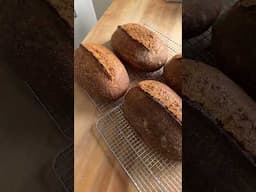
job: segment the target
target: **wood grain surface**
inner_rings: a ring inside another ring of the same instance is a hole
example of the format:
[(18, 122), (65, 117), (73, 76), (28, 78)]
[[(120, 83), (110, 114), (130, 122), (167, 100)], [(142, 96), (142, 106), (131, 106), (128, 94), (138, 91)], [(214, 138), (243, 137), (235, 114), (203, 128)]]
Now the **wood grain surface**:
[[(121, 168), (118, 163), (113, 157), (103, 142), (95, 129), (95, 123), (97, 119), (97, 110), (85, 92), (75, 82), (75, 89), (74, 93), (75, 101), (75, 167), (75, 192), (111, 192), (115, 191), (122, 192), (132, 192), (136, 190), (132, 183)], [(112, 34), (118, 25), (130, 22), (134, 22), (149, 25), (153, 27), (181, 45), (182, 41), (182, 37), (181, 28), (182, 24), (181, 19), (181, 14), (182, 8), (180, 3), (168, 3), (164, 0), (130, 0), (126, 1), (118, 0), (113, 0), (113, 2), (103, 15), (98, 22), (85, 38), (82, 43), (91, 42), (103, 44), (109, 41)]]

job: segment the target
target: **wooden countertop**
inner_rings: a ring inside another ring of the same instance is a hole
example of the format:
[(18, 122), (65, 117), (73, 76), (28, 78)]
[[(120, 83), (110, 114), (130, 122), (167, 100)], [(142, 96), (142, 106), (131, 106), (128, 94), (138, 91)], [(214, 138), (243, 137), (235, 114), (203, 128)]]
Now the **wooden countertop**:
[[(83, 90), (75, 83), (75, 89), (74, 93), (75, 101), (75, 191), (78, 192), (131, 192), (136, 191), (134, 186), (116, 161), (111, 155), (106, 147), (99, 138), (97, 140), (97, 134), (94, 130), (95, 123), (97, 118), (97, 110)], [(181, 30), (182, 26), (181, 16), (182, 12), (182, 7), (180, 3), (167, 3), (163, 0), (130, 0), (126, 1), (120, 0), (113, 0), (113, 2), (103, 15), (98, 22), (86, 37), (82, 43), (91, 42), (103, 44), (110, 40), (112, 34), (118, 25), (130, 22), (134, 22), (148, 25), (153, 27), (181, 45), (182, 43), (182, 34)]]

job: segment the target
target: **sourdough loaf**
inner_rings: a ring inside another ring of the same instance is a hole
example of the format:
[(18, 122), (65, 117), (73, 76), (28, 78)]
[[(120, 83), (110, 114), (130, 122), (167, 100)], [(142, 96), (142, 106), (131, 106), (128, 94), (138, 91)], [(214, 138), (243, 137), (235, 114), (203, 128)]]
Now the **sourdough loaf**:
[(129, 83), (129, 78), (127, 72), (125, 68), (118, 58), (109, 50), (103, 46), (96, 44), (87, 43), (89, 44), (82, 45), (76, 50), (75, 57), (75, 76), (79, 84), (83, 87), (87, 89), (91, 89), (95, 91), (99, 95), (105, 98), (110, 99), (116, 99), (123, 95), (126, 91), (128, 87)]
[(173, 91), (169, 87), (162, 83), (152, 80), (146, 80), (140, 82), (134, 87), (130, 89), (125, 97), (124, 104), (123, 108), (125, 117), (131, 125), (138, 133), (146, 143), (150, 145), (157, 150), (161, 152), (171, 159), (177, 160), (181, 159), (182, 153), (182, 131), (181, 127), (182, 119), (182, 102), (180, 97)]
[[(227, 132), (231, 134), (238, 143), (242, 146), (245, 151), (249, 152), (252, 156), (256, 157), (256, 103), (239, 87), (231, 80), (218, 70), (210, 66), (200, 62), (186, 59), (182, 59), (182, 81), (182, 95), (189, 100), (198, 104), (201, 108), (204, 111), (219, 123)], [(178, 75), (174, 72), (170, 71), (169, 75)]]
[(181, 54), (177, 54), (179, 55), (176, 55), (164, 66), (164, 70), (163, 75), (166, 82), (170, 87), (180, 95), (181, 93), (182, 79), (181, 75), (182, 69), (182, 58)]
[(186, 39), (199, 35), (205, 31), (214, 23), (218, 16), (221, 10), (222, 6), (222, 0), (183, 0), (182, 24), (182, 26), (183, 38)]
[(132, 23), (119, 26), (112, 36), (111, 40), (111, 44), (113, 48), (118, 55), (122, 59), (133, 67), (139, 70), (144, 71), (154, 71), (160, 68), (167, 63), (168, 59), (168, 50), (159, 37), (154, 33), (145, 27), (138, 24)]
[(256, 23), (255, 25), (256, 17), (256, 0), (240, 0), (217, 22), (213, 29), (212, 45), (217, 60), (217, 64), (220, 69), (237, 83), (256, 101), (256, 51), (255, 47), (256, 39)]

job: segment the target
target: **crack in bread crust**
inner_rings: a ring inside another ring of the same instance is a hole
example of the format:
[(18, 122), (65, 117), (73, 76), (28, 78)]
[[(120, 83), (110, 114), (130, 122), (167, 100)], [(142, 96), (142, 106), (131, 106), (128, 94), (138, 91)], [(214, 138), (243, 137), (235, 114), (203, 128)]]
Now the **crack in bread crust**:
[(180, 125), (182, 124), (182, 102), (180, 97), (168, 87), (161, 83), (156, 81), (151, 80), (147, 80), (139, 83), (138, 86), (142, 91), (151, 96), (152, 99), (157, 102), (166, 109), (168, 110), (168, 111), (175, 120), (177, 120)]
[(108, 63), (116, 62), (117, 58), (115, 57), (113, 53), (106, 48), (100, 45), (90, 43), (90, 44), (81, 45), (87, 50), (87, 51), (91, 53), (93, 57), (97, 60), (103, 71), (111, 81), (114, 76), (115, 76), (114, 73), (115, 73), (114, 68)]
[(158, 52), (159, 48), (158, 43), (155, 43), (161, 41), (157, 36), (157, 35), (148, 29), (138, 24), (132, 23), (128, 23), (130, 24), (126, 24), (118, 27), (120, 28), (132, 38), (141, 44), (149, 51)]

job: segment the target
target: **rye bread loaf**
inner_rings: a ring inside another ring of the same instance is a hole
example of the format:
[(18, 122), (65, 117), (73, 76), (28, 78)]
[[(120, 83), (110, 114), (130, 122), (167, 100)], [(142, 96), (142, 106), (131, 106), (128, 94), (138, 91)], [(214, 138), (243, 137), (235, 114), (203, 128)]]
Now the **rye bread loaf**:
[(167, 63), (168, 59), (168, 50), (159, 37), (153, 32), (141, 25), (133, 23), (129, 23), (124, 25), (118, 26), (117, 29), (112, 36), (111, 40), (111, 44), (114, 50), (120, 58), (129, 64), (133, 67), (139, 70), (149, 72), (154, 71), (160, 68)]
[(219, 15), (222, 8), (222, 0), (183, 0), (182, 24), (182, 26), (183, 38), (186, 39), (199, 35), (208, 29), (216, 20)]
[(63, 20), (68, 23), (68, 24), (72, 29), (74, 26), (74, 1), (72, 0), (46, 0), (58, 13)]
[(182, 130), (181, 126), (182, 120), (182, 102), (180, 97), (173, 91), (169, 87), (162, 83), (152, 80), (146, 80), (140, 82), (134, 87), (129, 90), (125, 97), (124, 102), (123, 108), (125, 117), (131, 125), (137, 132), (146, 143), (167, 156), (168, 158), (176, 160), (180, 160), (182, 155)]
[(122, 96), (126, 91), (129, 85), (129, 78), (127, 72), (125, 68), (118, 58), (108, 49), (103, 46), (97, 44), (87, 43), (89, 44), (82, 45), (76, 50), (75, 55), (75, 75), (76, 79), (81, 86), (81, 87), (95, 91), (99, 95), (105, 98), (113, 100), (118, 98)]
[[(245, 151), (249, 152), (252, 156), (256, 157), (256, 103), (237, 85), (220, 71), (210, 66), (200, 62), (186, 59), (182, 59), (182, 81), (182, 95), (189, 100), (198, 104), (201, 108), (204, 111), (220, 124), (242, 147)], [(168, 74), (173, 75), (177, 75), (174, 69)]]
[(183, 55), (180, 54), (176, 55), (164, 66), (164, 70), (163, 75), (166, 82), (168, 86), (169, 86), (180, 95), (181, 94), (182, 78), (180, 74), (181, 74), (182, 70), (182, 56)]
[(217, 22), (213, 29), (212, 46), (217, 60), (217, 64), (220, 69), (232, 79), (236, 82), (256, 101), (256, 44), (255, 46), (256, 40), (256, 0), (240, 0)]

